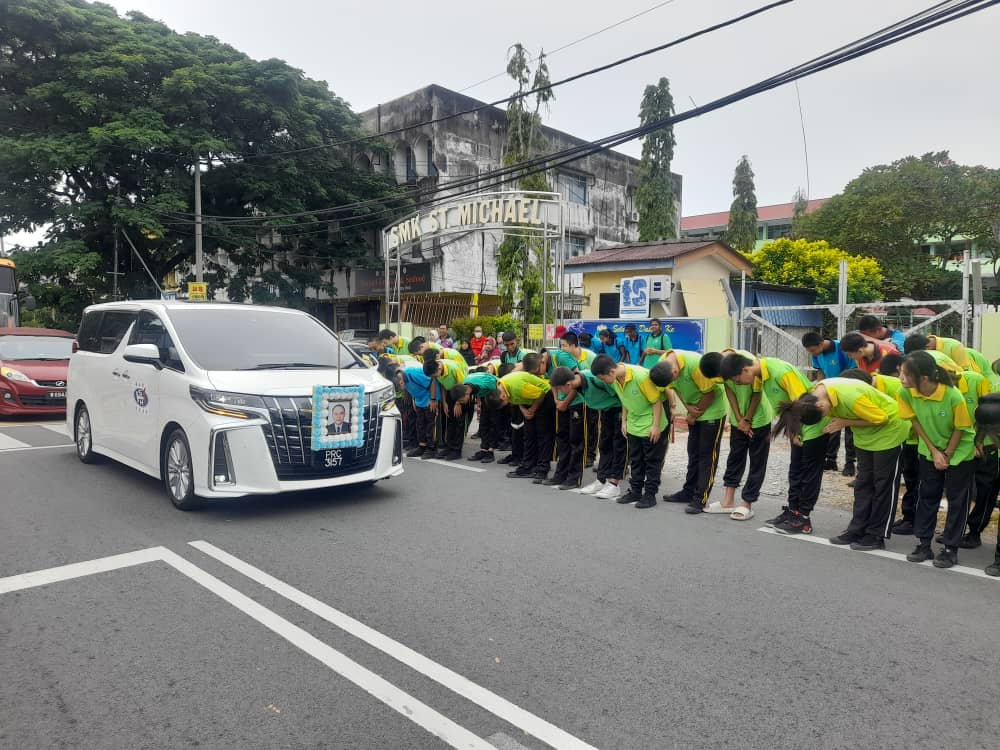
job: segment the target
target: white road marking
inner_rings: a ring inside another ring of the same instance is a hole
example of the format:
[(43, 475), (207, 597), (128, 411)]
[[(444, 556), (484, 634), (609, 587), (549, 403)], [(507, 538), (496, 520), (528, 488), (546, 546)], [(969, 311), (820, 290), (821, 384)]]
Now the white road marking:
[[(74, 443), (49, 446), (28, 446), (25, 444), (21, 444), (25, 447), (20, 447), (0, 448), (0, 454), (30, 451), (46, 450), (75, 447)], [(4, 436), (0, 435), (0, 439)]]
[(48, 584), (120, 569), (163, 559), (163, 554), (168, 551), (162, 547), (153, 547), (137, 551), (20, 574), (0, 579), (0, 594), (37, 587)]
[(579, 750), (595, 750), (592, 746), (475, 683), (357, 620), (207, 542), (199, 540), (188, 543), (222, 563), (392, 657), (409, 667), (555, 748)]
[(21, 449), (29, 447), (29, 444), (20, 441), (1, 433), (0, 434), (0, 450), (4, 450)]
[[(769, 527), (761, 527), (757, 530), (777, 536), (805, 541), (838, 549), (850, 551), (856, 554), (865, 554), (905, 562), (909, 565), (918, 565), (926, 567), (933, 567), (932, 561), (913, 563), (907, 560), (905, 554), (884, 550), (876, 550), (861, 552), (851, 550), (849, 545), (834, 545), (826, 538), (800, 534), (792, 535), (782, 534)], [(944, 572), (959, 573), (1000, 583), (1000, 578), (988, 576), (983, 570), (957, 565), (940, 571)]]
[(0, 578), (0, 594), (17, 591), (157, 561), (164, 562), (185, 576), (216, 595), (287, 641), (452, 747), (464, 750), (496, 750), (495, 746), (451, 720), (300, 628), (173, 552), (163, 547), (154, 547), (132, 552)]
[(39, 426), (56, 433), (64, 437), (71, 437), (68, 428), (65, 423), (55, 423), (53, 424), (43, 424)]
[(421, 463), (431, 463), (457, 469), (480, 473), (485, 472), (485, 469), (468, 466), (452, 461), (448, 461), (437, 459), (421, 459)]
[(164, 549), (164, 560), (180, 572), (359, 687), (454, 748), (468, 748), (474, 750), (496, 750), (491, 744), (446, 717), (305, 631), (173, 552)]

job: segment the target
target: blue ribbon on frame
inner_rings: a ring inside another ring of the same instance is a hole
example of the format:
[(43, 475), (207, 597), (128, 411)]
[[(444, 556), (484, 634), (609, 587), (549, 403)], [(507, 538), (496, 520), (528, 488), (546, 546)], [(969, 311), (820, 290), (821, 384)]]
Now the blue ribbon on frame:
[[(318, 451), (341, 448), (360, 447), (364, 445), (365, 403), (364, 386), (322, 386), (318, 385), (313, 388), (312, 450)], [(348, 433), (337, 435), (327, 435), (326, 430), (330, 402), (345, 402), (349, 403), (348, 415), (352, 430)]]

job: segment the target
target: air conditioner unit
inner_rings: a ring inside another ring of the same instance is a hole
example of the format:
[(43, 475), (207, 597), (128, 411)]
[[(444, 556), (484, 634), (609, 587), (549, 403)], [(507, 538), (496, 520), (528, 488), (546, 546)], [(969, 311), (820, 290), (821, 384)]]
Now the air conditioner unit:
[(639, 211), (632, 211), (628, 213), (627, 220), (631, 223), (639, 223)]
[(670, 301), (672, 292), (672, 281), (670, 276), (666, 275), (650, 276), (650, 301)]

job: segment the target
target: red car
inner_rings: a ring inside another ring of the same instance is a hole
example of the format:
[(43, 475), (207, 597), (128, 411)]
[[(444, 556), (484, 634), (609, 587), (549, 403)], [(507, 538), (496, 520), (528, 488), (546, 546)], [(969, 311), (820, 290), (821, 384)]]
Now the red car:
[(0, 416), (21, 415), (64, 415), (66, 407), (66, 387), (70, 357), (75, 334), (60, 330), (21, 327), (17, 328), (0, 328)]

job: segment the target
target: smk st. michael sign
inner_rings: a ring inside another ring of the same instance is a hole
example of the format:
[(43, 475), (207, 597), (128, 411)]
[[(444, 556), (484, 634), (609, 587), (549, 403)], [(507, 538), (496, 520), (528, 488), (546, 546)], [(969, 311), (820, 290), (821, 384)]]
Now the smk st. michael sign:
[(558, 195), (547, 193), (522, 194), (513, 192), (483, 195), (467, 201), (446, 205), (421, 212), (391, 226), (384, 232), (387, 249), (392, 250), (411, 242), (416, 242), (452, 231), (506, 227), (519, 227), (529, 232), (545, 233), (545, 228), (560, 224)]

